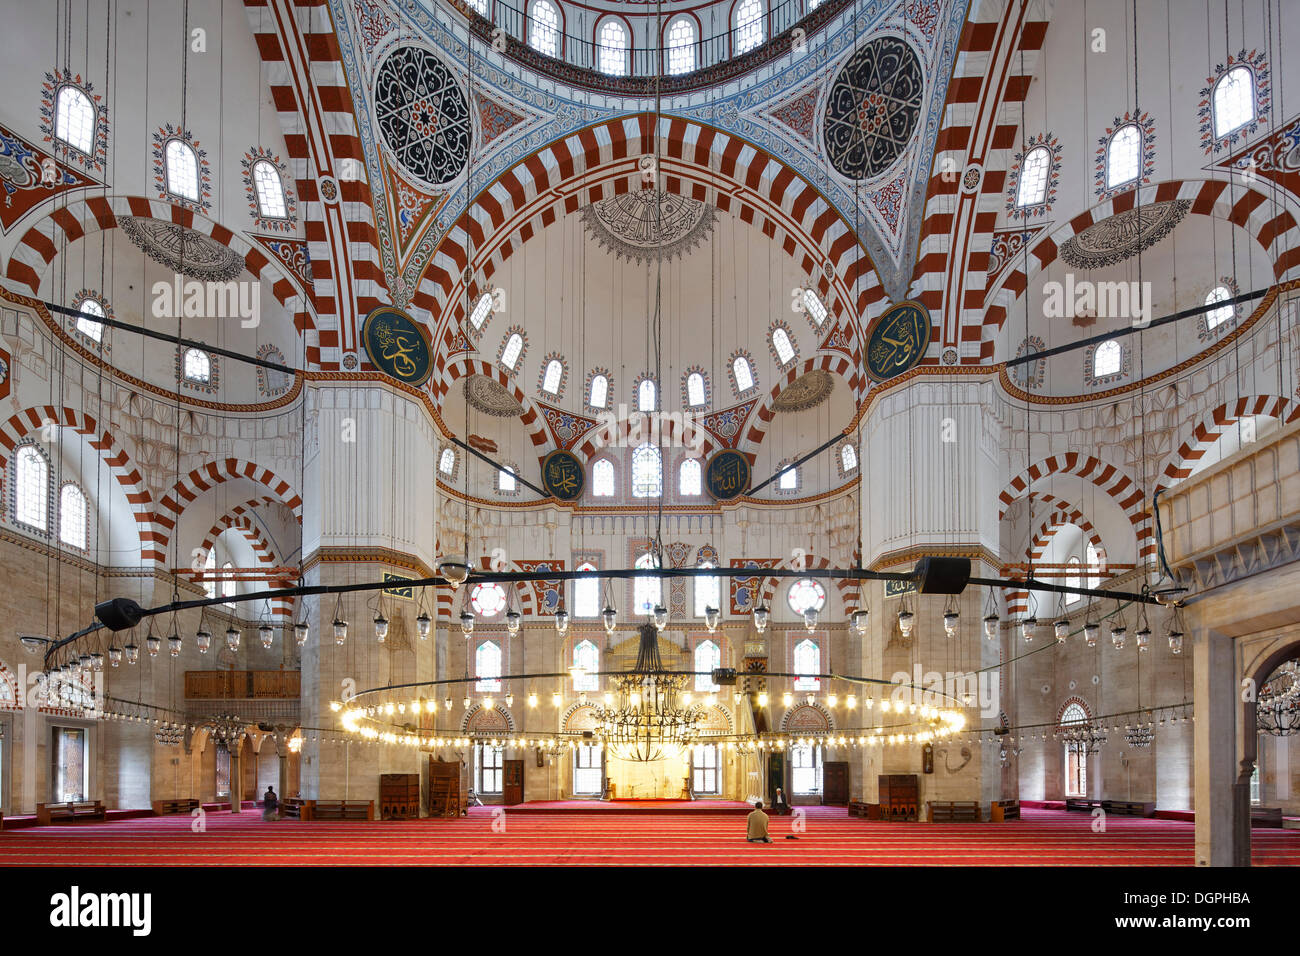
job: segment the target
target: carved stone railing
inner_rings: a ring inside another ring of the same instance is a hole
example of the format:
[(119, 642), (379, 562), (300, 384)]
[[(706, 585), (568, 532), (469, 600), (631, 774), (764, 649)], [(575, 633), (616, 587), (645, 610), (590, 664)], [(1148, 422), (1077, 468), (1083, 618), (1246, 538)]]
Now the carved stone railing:
[(1243, 446), (1240, 450), (1204, 472), (1188, 478), (1160, 497), (1159, 512), (1165, 559), (1180, 582), (1198, 591), (1300, 560), (1300, 422), (1295, 422), (1267, 437)]

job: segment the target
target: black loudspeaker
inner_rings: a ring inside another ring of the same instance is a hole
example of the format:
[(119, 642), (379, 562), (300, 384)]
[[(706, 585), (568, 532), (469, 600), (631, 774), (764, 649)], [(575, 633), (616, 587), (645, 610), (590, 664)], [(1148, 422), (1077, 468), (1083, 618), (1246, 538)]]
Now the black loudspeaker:
[(971, 574), (971, 563), (969, 558), (961, 557), (944, 557), (931, 556), (920, 559), (914, 569), (917, 590), (921, 593), (938, 594), (961, 594), (966, 587)]
[(715, 685), (724, 686), (734, 686), (737, 684), (738, 676), (735, 668), (720, 668), (712, 670), (711, 680)]
[(102, 624), (113, 631), (118, 631), (131, 628), (138, 624), (143, 615), (143, 609), (133, 600), (126, 598), (114, 598), (100, 603), (95, 606), (95, 615)]

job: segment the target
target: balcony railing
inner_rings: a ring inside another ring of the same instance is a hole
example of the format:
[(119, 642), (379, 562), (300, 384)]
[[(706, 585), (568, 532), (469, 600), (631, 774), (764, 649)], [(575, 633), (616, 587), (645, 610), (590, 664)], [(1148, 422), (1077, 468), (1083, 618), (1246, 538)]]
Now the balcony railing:
[(300, 672), (296, 671), (187, 671), (185, 675), (185, 698), (189, 700), (298, 700), (300, 693)]

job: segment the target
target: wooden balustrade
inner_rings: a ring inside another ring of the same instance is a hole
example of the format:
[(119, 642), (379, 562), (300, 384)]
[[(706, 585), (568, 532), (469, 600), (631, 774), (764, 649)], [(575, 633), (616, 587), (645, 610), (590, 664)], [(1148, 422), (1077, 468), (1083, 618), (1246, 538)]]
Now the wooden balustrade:
[(248, 699), (297, 699), (300, 694), (300, 671), (187, 671), (185, 675), (185, 698), (192, 700)]

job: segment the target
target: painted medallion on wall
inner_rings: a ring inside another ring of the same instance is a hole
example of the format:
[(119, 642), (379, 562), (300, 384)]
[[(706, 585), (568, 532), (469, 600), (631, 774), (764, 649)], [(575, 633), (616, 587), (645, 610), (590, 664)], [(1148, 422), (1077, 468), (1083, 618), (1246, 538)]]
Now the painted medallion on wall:
[(911, 46), (900, 37), (882, 36), (867, 42), (857, 50), (836, 75), (827, 96), (823, 126), (823, 136), (827, 153), (834, 169), (848, 179), (863, 180), (874, 179), (887, 171), (905, 150), (922, 117), (925, 81), (920, 61)]
[(550, 495), (560, 501), (574, 501), (580, 497), (585, 486), (585, 473), (581, 461), (568, 450), (556, 450), (547, 455), (542, 464), (541, 473), (543, 489)]
[(751, 471), (749, 461), (743, 453), (730, 449), (724, 449), (715, 453), (708, 461), (705, 471), (705, 482), (708, 493), (715, 500), (721, 502), (731, 501), (738, 498), (748, 490), (751, 478)]
[(432, 371), (431, 351), (424, 331), (405, 312), (389, 307), (380, 307), (367, 315), (362, 332), (362, 341), (369, 360), (379, 370), (407, 385), (420, 386), (428, 379)]
[(932, 327), (928, 311), (924, 305), (914, 301), (904, 301), (891, 306), (873, 322), (867, 333), (866, 369), (873, 381), (882, 382), (914, 368), (924, 356), (929, 343)]
[(377, 122), (383, 141), (404, 170), (420, 181), (433, 186), (445, 185), (456, 179), (466, 167), (471, 141), (471, 117), (467, 99), (452, 73), (434, 53), (418, 47), (408, 46), (398, 48), (387, 56), (376, 72), (374, 94)]

